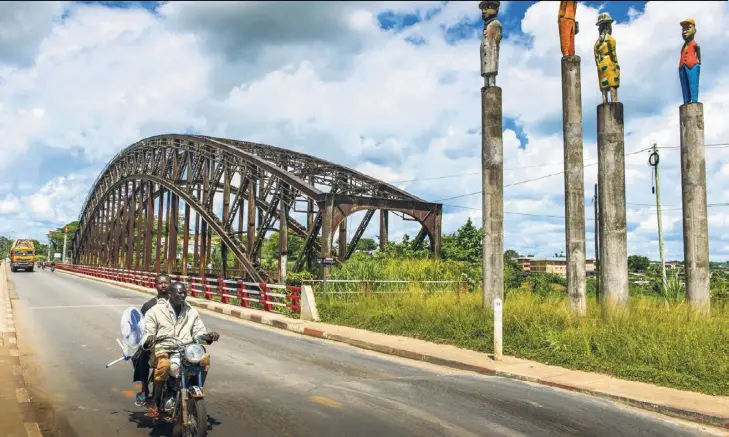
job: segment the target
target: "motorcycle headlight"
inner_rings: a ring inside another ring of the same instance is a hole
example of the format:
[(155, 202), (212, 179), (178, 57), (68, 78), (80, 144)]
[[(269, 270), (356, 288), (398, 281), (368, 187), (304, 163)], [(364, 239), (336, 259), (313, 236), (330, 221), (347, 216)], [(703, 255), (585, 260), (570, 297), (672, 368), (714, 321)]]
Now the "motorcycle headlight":
[(196, 364), (201, 361), (205, 353), (205, 349), (202, 345), (196, 344), (191, 344), (186, 347), (184, 351), (185, 359), (192, 364)]

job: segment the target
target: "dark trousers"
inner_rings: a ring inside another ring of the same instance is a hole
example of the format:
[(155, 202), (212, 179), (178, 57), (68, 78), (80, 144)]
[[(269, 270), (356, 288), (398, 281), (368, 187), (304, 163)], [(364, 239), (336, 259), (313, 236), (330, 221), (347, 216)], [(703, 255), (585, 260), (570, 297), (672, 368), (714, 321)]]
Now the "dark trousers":
[(149, 363), (150, 355), (149, 351), (145, 351), (141, 347), (138, 352), (137, 352), (132, 359), (132, 363), (134, 368), (133, 382), (141, 382), (143, 385), (143, 387), (148, 387), (150, 372), (150, 368)]

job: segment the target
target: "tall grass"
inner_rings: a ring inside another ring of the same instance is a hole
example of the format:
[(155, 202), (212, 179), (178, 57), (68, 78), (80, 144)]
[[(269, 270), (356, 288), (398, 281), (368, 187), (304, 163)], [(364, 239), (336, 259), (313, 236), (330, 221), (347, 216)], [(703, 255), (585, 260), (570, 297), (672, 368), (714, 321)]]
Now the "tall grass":
[[(725, 303), (714, 303), (711, 317), (690, 319), (690, 313), (685, 303), (678, 302), (667, 308), (662, 300), (641, 296), (631, 298), (628, 311), (622, 315), (606, 319), (601, 318), (599, 306), (590, 299), (587, 318), (577, 318), (571, 315), (568, 304), (563, 297), (539, 296), (527, 291), (511, 291), (504, 302), (504, 352), (510, 355), (574, 369), (604, 373), (622, 378), (717, 395), (729, 395), (729, 309)], [(391, 334), (404, 335), (435, 342), (452, 344), (477, 351), (492, 352), (493, 340), (492, 314), (480, 306), (480, 293), (466, 293), (457, 303), (455, 294), (424, 295), (416, 291), (403, 295), (376, 295), (343, 299), (331, 296), (321, 301), (320, 311), (324, 321)]]

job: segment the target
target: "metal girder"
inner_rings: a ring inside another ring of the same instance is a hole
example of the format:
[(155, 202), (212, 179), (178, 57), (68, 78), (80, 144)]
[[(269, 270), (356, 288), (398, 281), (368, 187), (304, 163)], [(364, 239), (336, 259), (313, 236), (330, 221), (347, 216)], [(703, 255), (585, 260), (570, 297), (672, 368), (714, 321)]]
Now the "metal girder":
[(267, 210), (255, 241), (254, 247), (250, 257), (253, 259), (257, 259), (259, 255), (267, 232), (270, 228), (274, 220), (275, 220), (276, 212), (280, 198), (279, 193), (276, 193), (272, 199), (268, 210)]
[[(284, 219), (276, 214), (282, 186), (287, 188), (285, 201), (290, 208), (299, 198), (321, 207), (325, 198), (334, 200), (333, 215), (323, 219), (320, 212), (309, 230), (288, 214), (284, 214), (287, 227), (293, 234), (306, 238), (305, 248), (297, 261), (297, 271), (313, 251), (321, 251), (320, 233), (332, 234), (332, 230), (346, 217), (359, 210), (369, 210), (346, 251), (345, 259), (351, 256), (375, 209), (399, 211), (412, 216), (423, 225), (425, 235), (440, 241), (440, 225), (441, 205), (430, 203), (388, 184), (353, 170), (306, 154), (261, 144), (205, 136), (172, 134), (150, 137), (133, 144), (116, 155), (99, 175), (88, 194), (79, 216), (79, 229), (74, 238), (75, 258), (114, 260), (114, 253), (87, 256), (89, 251), (103, 251), (105, 246), (95, 236), (104, 228), (112, 245), (122, 244), (124, 224), (128, 224), (127, 200), (120, 195), (113, 206), (107, 199), (121, 181), (152, 181), (188, 204), (203, 217), (203, 227), (210, 226), (237, 258), (247, 254), (231, 229), (237, 217), (238, 228), (242, 229), (243, 214), (238, 213), (245, 203), (253, 202), (252, 208), (260, 213), (258, 223), (251, 224), (249, 212), (247, 230), (256, 229), (252, 255), (259, 253), (266, 233), (274, 219)], [(225, 220), (215, 214), (213, 200), (223, 190)], [(219, 179), (224, 173), (232, 177), (237, 174), (240, 179), (237, 189), (229, 185), (227, 191)], [(240, 264), (257, 272), (257, 277), (264, 276), (260, 266), (246, 265), (247, 259)], [(134, 192), (135, 209), (145, 201)], [(110, 207), (99, 215), (99, 207), (106, 202)], [(206, 161), (212, 164), (203, 177)], [(318, 186), (328, 187), (329, 192), (323, 191)]]
[(234, 254), (243, 265), (253, 280), (258, 281), (263, 281), (263, 276), (255, 269), (245, 253), (245, 251), (241, 243), (224, 231), (224, 225), (221, 220), (207, 211), (199, 201), (184, 191), (175, 186), (168, 186), (166, 181), (160, 177), (152, 175), (146, 175), (141, 178), (137, 178), (134, 176), (126, 176), (110, 186), (108, 190), (112, 190), (124, 183), (137, 180), (150, 181), (154, 182), (163, 186), (170, 191), (181, 198), (203, 217), (203, 218), (221, 238), (228, 247), (233, 250)]
[(345, 260), (349, 259), (354, 252), (358, 243), (365, 231), (371, 220), (375, 212), (372, 208), (366, 211), (365, 216), (360, 224), (357, 229), (349, 245), (345, 256)]
[(323, 223), (321, 211), (320, 210), (315, 217), (313, 225), (311, 229), (308, 233), (301, 252), (296, 262), (295, 266), (293, 270), (297, 273), (302, 268), (305, 261), (310, 254), (315, 241), (316, 241), (316, 237), (321, 229)]
[(419, 250), (427, 235), (427, 233), (424, 228), (421, 228), (419, 232), (413, 240), (411, 244), (411, 248), (414, 250)]

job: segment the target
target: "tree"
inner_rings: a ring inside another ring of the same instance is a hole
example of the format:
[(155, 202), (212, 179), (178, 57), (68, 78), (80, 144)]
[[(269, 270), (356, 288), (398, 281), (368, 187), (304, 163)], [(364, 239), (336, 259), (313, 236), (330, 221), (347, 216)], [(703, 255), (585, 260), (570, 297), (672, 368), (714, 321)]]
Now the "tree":
[(514, 258), (518, 258), (520, 256), (518, 252), (514, 250), (510, 249), (505, 251), (504, 256), (505, 260), (510, 260)]
[(377, 249), (378, 245), (376, 241), (372, 238), (361, 238), (358, 242), (356, 246), (356, 250), (359, 251), (373, 251)]
[(645, 272), (650, 265), (650, 261), (648, 257), (637, 255), (632, 255), (628, 257), (628, 265), (629, 271), (638, 272)]
[(442, 244), (442, 250), (444, 258), (460, 261), (476, 262), (482, 258), (483, 248), (483, 244), (482, 240), (483, 236), (481, 229), (475, 227), (470, 219), (457, 231), (455, 235), (448, 236), (444, 236)]

